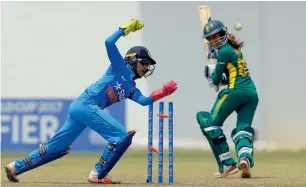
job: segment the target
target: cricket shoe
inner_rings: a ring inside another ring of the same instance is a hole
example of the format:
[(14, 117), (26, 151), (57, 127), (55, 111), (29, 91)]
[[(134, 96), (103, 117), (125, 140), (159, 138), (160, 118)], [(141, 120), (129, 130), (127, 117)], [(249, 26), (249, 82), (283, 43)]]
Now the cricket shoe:
[(241, 174), (241, 178), (251, 178), (251, 173), (250, 162), (248, 158), (243, 157), (240, 159), (239, 168), (240, 168), (242, 172)]
[(99, 173), (94, 170), (92, 170), (89, 175), (88, 180), (89, 182), (94, 183), (109, 184), (119, 184), (122, 182), (119, 180), (114, 179), (109, 175), (108, 175), (102, 179), (98, 179)]
[(15, 162), (12, 162), (6, 166), (5, 167), (6, 177), (7, 175), (8, 180), (12, 182), (19, 182), (19, 181), (16, 174), (15, 175), (16, 171), (14, 166), (15, 164)]
[(218, 172), (217, 172), (213, 175), (217, 178), (221, 178), (231, 175), (235, 174), (239, 172), (239, 170), (236, 165), (233, 165), (229, 166), (223, 165), (223, 171), (222, 173)]
[(216, 178), (221, 178), (222, 177), (220, 172), (215, 172), (214, 175)]

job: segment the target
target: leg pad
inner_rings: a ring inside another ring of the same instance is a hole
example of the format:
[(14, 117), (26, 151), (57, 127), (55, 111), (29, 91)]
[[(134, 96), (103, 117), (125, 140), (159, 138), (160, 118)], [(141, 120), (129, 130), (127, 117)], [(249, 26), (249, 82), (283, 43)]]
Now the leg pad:
[(133, 136), (135, 135), (136, 131), (129, 133), (127, 136), (115, 145), (113, 145), (107, 161), (105, 160), (100, 161), (102, 168), (99, 174), (98, 179), (101, 179), (105, 177), (111, 170), (119, 160), (124, 153), (125, 153), (128, 148), (132, 143)]
[(24, 162), (26, 167), (18, 171), (16, 171), (16, 175), (18, 175), (30, 170), (31, 170), (45, 164), (53, 161), (62, 157), (66, 155), (71, 151), (71, 147), (68, 147), (68, 149), (64, 151), (61, 152), (48, 154), (45, 149), (45, 144), (41, 144), (39, 148), (35, 150), (31, 153), (30, 154), (38, 152), (40, 156), (40, 159), (36, 161), (31, 161), (30, 158), (32, 156), (28, 155), (25, 155), (23, 159)]

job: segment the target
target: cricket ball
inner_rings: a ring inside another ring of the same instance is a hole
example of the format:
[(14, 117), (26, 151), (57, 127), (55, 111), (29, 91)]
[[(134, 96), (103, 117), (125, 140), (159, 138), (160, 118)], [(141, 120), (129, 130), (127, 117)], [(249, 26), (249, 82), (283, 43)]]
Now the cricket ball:
[(237, 31), (241, 31), (243, 27), (242, 24), (238, 23), (236, 25), (235, 23), (234, 29)]

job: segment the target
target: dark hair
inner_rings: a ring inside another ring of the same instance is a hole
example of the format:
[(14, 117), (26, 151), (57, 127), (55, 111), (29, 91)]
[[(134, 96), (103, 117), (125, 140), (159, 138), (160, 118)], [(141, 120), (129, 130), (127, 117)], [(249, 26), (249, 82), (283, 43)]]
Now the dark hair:
[(238, 42), (238, 41), (234, 35), (233, 34), (229, 34), (228, 39), (228, 43), (234, 48), (240, 50), (244, 45), (244, 41), (240, 42)]

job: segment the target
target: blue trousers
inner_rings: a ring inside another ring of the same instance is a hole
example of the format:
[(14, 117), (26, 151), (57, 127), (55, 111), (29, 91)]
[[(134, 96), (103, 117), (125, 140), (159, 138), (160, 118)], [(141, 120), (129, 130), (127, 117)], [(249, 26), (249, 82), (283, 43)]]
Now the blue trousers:
[[(69, 147), (87, 127), (91, 128), (99, 134), (106, 140), (111, 144), (115, 145), (125, 137), (128, 135), (127, 130), (115, 119), (107, 113), (100, 109), (97, 105), (91, 104), (85, 102), (81, 99), (75, 99), (71, 104), (69, 108), (69, 113), (65, 122), (65, 123), (59, 130), (51, 139), (50, 141), (44, 144), (44, 152), (48, 155), (54, 155), (61, 152), (66, 151)], [(44, 159), (41, 155), (42, 150), (38, 148), (30, 153), (24, 158), (15, 161), (15, 168), (17, 174), (22, 173), (29, 170), (29, 163), (34, 164)], [(107, 161), (110, 150), (107, 145), (101, 157), (102, 159)], [(100, 162), (96, 162), (95, 169), (99, 172), (102, 166)]]

